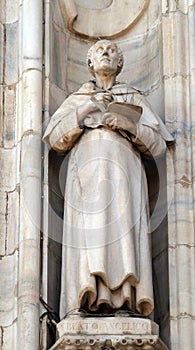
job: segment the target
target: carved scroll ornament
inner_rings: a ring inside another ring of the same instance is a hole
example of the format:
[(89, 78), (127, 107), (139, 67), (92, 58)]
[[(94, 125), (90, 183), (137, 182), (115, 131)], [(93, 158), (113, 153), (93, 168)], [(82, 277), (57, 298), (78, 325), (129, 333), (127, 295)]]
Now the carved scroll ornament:
[(149, 0), (130, 0), (126, 1), (122, 0), (110, 0), (93, 1), (93, 9), (90, 2), (91, 1), (71, 0), (59, 0), (60, 6), (68, 28), (72, 32), (85, 38), (90, 39), (96, 39), (100, 37), (109, 38), (115, 38), (121, 35), (134, 26), (143, 14), (149, 3)]

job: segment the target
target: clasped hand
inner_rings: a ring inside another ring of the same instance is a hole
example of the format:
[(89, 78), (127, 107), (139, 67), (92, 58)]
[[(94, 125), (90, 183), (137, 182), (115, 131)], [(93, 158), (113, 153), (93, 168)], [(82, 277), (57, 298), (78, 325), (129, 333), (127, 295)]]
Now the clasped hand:
[(96, 111), (100, 109), (101, 111), (106, 110), (107, 107), (110, 102), (113, 101), (113, 97), (111, 93), (110, 93), (104, 92), (106, 93), (99, 93), (94, 96), (93, 96), (84, 103), (77, 108), (77, 112), (78, 120), (79, 123), (83, 122), (86, 117), (92, 112)]
[[(84, 104), (79, 107), (78, 112), (78, 121), (83, 122), (85, 118), (87, 118), (88, 114), (95, 111), (99, 109), (103, 112), (107, 107), (109, 103), (113, 101), (113, 97), (111, 93), (107, 92), (103, 93), (99, 93), (94, 96)], [(104, 112), (102, 120), (102, 124), (104, 124), (112, 128), (113, 130), (116, 129), (126, 130), (130, 132), (135, 135), (136, 135), (137, 129), (136, 124), (128, 118), (117, 113), (112, 112)]]
[(106, 112), (103, 116), (102, 123), (109, 126), (113, 129), (126, 130), (130, 132), (134, 135), (136, 135), (137, 131), (137, 128), (135, 123), (127, 118), (127, 117), (121, 115), (113, 112)]

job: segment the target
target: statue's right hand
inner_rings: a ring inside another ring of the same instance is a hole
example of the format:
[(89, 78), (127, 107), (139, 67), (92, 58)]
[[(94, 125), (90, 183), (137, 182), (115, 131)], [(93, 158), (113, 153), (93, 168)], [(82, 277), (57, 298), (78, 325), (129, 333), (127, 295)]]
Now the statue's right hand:
[(109, 103), (113, 101), (113, 98), (112, 93), (108, 92), (102, 92), (104, 93), (100, 92), (102, 93), (97, 93), (94, 97), (93, 95), (91, 99), (94, 103), (98, 102), (96, 103), (103, 103), (105, 106), (106, 107)]
[(78, 123), (81, 124), (87, 116), (88, 114), (97, 110), (97, 107), (94, 102), (90, 99), (88, 100), (77, 108), (77, 115)]

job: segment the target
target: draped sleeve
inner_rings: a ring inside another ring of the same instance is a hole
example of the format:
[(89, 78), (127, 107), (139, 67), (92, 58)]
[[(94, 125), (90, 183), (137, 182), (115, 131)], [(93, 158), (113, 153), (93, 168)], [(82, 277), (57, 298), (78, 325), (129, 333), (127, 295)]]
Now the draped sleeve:
[(90, 97), (90, 92), (93, 88), (93, 85), (89, 83), (82, 85), (77, 94), (73, 94), (68, 97), (57, 110), (52, 117), (47, 128), (43, 137), (43, 141), (47, 143), (49, 147), (50, 147), (59, 153), (64, 154), (73, 147), (76, 142), (83, 132), (83, 129), (79, 126), (77, 117), (77, 113), (78, 107), (85, 103)]
[(131, 140), (135, 147), (147, 158), (153, 158), (158, 157), (164, 153), (165, 153), (166, 149), (166, 143), (160, 133), (149, 126), (145, 125), (140, 122), (139, 122), (137, 126), (137, 134), (134, 138), (132, 135)]
[(81, 134), (82, 134), (83, 130), (79, 127), (77, 119), (77, 107), (73, 100), (72, 95), (63, 103), (53, 116), (43, 137), (43, 139), (51, 148), (60, 153), (66, 153), (70, 149), (71, 149), (74, 144)]

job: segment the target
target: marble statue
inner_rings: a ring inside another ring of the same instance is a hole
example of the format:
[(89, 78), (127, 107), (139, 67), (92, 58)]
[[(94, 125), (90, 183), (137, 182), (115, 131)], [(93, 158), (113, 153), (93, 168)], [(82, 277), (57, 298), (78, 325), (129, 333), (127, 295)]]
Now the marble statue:
[(102, 315), (112, 313), (122, 309), (145, 316), (149, 315), (154, 309), (151, 258), (151, 235), (150, 231), (148, 194), (146, 177), (142, 162), (142, 157), (155, 158), (163, 154), (166, 150), (166, 143), (173, 140), (162, 121), (155, 113), (144, 99), (143, 94), (126, 84), (116, 81), (116, 77), (121, 71), (123, 64), (123, 56), (118, 46), (109, 40), (100, 40), (92, 46), (87, 55), (87, 65), (95, 79), (84, 84), (79, 90), (68, 97), (55, 113), (51, 119), (44, 135), (44, 141), (57, 152), (65, 155), (69, 153), (68, 168), (65, 190), (64, 203), (64, 221), (63, 232), (60, 312), (61, 318), (75, 310), (84, 310), (89, 313)]

